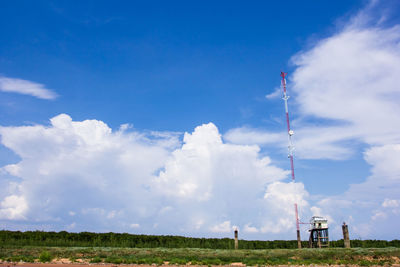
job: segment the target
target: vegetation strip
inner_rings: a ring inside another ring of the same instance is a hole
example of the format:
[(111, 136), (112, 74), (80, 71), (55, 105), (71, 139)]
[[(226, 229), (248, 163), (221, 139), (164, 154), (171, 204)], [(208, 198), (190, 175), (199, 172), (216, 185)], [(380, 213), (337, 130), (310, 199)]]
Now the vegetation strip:
[(363, 248), (345, 249), (341, 248), (319, 249), (280, 249), (258, 250), (237, 250), (178, 248), (179, 249), (157, 248), (150, 249), (136, 248), (95, 248), (59, 247), (26, 247), (0, 247), (0, 259), (4, 262), (50, 262), (56, 259), (67, 259), (71, 262), (92, 263), (133, 264), (155, 264), (160, 265), (165, 263), (183, 265), (189, 264), (196, 265), (228, 265), (236, 262), (240, 262), (249, 266), (264, 265), (303, 265), (318, 264), (331, 265), (336, 264), (369, 266), (370, 265), (390, 265), (396, 263), (400, 263), (400, 248), (383, 248), (367, 249)]
[[(44, 246), (67, 247), (121, 247), (144, 248), (155, 248), (159, 247), (172, 248), (197, 248), (220, 249), (234, 249), (234, 240), (229, 238), (194, 238), (178, 236), (135, 235), (124, 233), (92, 233), (88, 232), (74, 233), (69, 233), (65, 231), (59, 232), (29, 231), (25, 232), (0, 230), (0, 243), (4, 246)], [(248, 240), (239, 240), (239, 249), (286, 249), (297, 248), (297, 240), (276, 240), (272, 241)], [(400, 247), (400, 240), (394, 240), (390, 241), (382, 240), (351, 240), (352, 247), (374, 248), (395, 247)], [(343, 240), (330, 241), (330, 247), (344, 247)], [(302, 246), (308, 248), (308, 241), (303, 241)]]

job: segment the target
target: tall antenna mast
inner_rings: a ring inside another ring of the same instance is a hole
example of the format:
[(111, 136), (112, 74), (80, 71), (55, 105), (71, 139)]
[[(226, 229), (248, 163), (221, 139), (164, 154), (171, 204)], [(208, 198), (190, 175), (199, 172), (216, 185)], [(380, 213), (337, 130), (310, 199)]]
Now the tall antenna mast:
[[(291, 131), (290, 124), (288, 108), (288, 102), (289, 96), (287, 95), (286, 84), (286, 80), (285, 78), (287, 74), (288, 73), (282, 72), (281, 73), (282, 80), (281, 81), (283, 89), (283, 98), (285, 105), (286, 118), (288, 134), (288, 142), (289, 140), (288, 149), (288, 156), (290, 160), (292, 181), (294, 182), (295, 180), (294, 168), (293, 155), (293, 151), (294, 149), (292, 141), (292, 136), (294, 133), (292, 129)], [(297, 203), (294, 204), (295, 210), (297, 235), (297, 237), (298, 248), (301, 248), (301, 242), (299, 222), (298, 211)]]

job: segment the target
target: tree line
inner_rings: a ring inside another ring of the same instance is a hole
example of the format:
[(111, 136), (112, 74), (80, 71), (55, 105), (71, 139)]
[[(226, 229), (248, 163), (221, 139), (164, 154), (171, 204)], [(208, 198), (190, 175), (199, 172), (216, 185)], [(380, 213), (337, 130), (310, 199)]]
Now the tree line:
[[(70, 233), (65, 231), (57, 232), (33, 231), (25, 231), (27, 232), (2, 230), (0, 233), (0, 247), (15, 246), (38, 246), (61, 247), (119, 247), (154, 248), (158, 247), (173, 248), (198, 248), (221, 249), (234, 249), (234, 240), (229, 238), (197, 238), (178, 236), (173, 236), (139, 235), (124, 233), (94, 233), (90, 232)], [(297, 248), (297, 240), (276, 240), (272, 241), (250, 240), (239, 240), (239, 249), (292, 249)], [(373, 248), (392, 247), (400, 247), (400, 240), (394, 240), (390, 241), (382, 240), (351, 240), (351, 247)], [(343, 240), (330, 241), (330, 247), (344, 247)], [(308, 241), (302, 241), (303, 247), (308, 247)]]

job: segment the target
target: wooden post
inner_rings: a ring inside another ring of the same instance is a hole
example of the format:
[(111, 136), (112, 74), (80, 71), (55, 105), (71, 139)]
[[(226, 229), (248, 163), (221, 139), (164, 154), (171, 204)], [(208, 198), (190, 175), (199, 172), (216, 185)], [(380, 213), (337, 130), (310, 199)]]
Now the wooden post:
[(297, 230), (297, 239), (298, 249), (301, 249), (302, 247), (301, 243), (300, 230)]
[(317, 231), (317, 244), (318, 248), (321, 248), (321, 238), (320, 231)]
[(344, 247), (346, 248), (350, 248), (350, 243), (348, 227), (345, 222), (343, 222), (342, 229), (343, 233)]
[(235, 239), (234, 244), (235, 250), (239, 249), (238, 248), (238, 231), (236, 228), (234, 232)]

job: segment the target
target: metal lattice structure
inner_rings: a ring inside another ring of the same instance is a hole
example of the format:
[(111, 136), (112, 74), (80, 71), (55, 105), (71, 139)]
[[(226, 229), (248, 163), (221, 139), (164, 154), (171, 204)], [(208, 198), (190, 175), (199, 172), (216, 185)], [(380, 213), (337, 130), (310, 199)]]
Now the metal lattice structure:
[[(283, 98), (285, 105), (286, 118), (288, 135), (288, 142), (289, 140), (288, 149), (288, 157), (290, 160), (292, 181), (294, 182), (295, 180), (294, 165), (293, 152), (294, 148), (292, 140), (292, 135), (294, 134), (293, 130), (291, 130), (290, 126), (290, 122), (288, 108), (288, 102), (289, 96), (287, 95), (286, 84), (286, 79), (287, 73), (281, 71), (281, 75), (282, 79), (281, 81), (283, 89)], [(299, 225), (300, 223), (298, 214), (298, 210), (297, 203), (295, 203), (294, 206), (295, 210), (296, 222), (297, 238), (298, 248), (301, 248), (301, 244), (300, 229)]]

